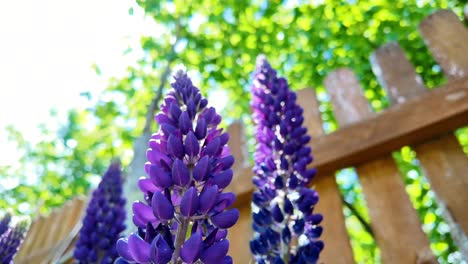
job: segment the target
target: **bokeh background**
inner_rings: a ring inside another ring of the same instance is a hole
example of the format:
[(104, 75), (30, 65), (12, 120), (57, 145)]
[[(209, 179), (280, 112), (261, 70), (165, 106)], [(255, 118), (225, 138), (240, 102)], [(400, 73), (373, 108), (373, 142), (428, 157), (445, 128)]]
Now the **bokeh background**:
[[(186, 69), (196, 84), (223, 116), (225, 125), (239, 119), (246, 124), (248, 136), (252, 133), (249, 104), (249, 86), (256, 56), (263, 52), (281, 75), (287, 77), (293, 89), (312, 87), (316, 88), (326, 132), (330, 133), (338, 128), (333, 116), (329, 98), (321, 84), (325, 76), (337, 67), (349, 67), (355, 71), (373, 109), (378, 112), (390, 106), (387, 97), (372, 73), (368, 59), (374, 49), (390, 41), (398, 41), (430, 89), (446, 82), (440, 68), (432, 58), (417, 30), (419, 22), (437, 9), (450, 8), (463, 20), (465, 1), (348, 0), (344, 1), (318, 0), (253, 1), (241, 0), (216, 1), (116, 0), (85, 1), (57, 0), (31, 1), (0, 1), (0, 210), (10, 208), (19, 214), (28, 215), (46, 214), (76, 195), (86, 195), (99, 181), (110, 160), (119, 156), (126, 167), (133, 158), (132, 144), (142, 133), (148, 106), (158, 93), (169, 89), (169, 83), (162, 81), (171, 74), (166, 69)], [(432, 248), (440, 263), (460, 263), (461, 257), (450, 235), (429, 185), (421, 172), (415, 152), (409, 146), (392, 153), (405, 179), (408, 193), (422, 221), (424, 230), (430, 239)], [(355, 210), (343, 208), (356, 260), (360, 263), (380, 263), (379, 250), (365, 224), (369, 220), (358, 179), (353, 169), (349, 168), (336, 173), (343, 197)], [(461, 128), (455, 133), (468, 154), (468, 128)], [(251, 154), (254, 143), (250, 137), (248, 141)]]

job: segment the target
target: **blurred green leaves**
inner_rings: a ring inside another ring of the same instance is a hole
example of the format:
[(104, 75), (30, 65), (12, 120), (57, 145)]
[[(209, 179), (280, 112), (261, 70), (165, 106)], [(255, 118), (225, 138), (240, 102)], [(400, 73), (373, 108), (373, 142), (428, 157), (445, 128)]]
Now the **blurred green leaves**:
[[(155, 23), (155, 33), (141, 37), (142, 56), (134, 66), (128, 67), (127, 74), (110, 80), (108, 88), (102, 94), (82, 93), (91, 105), (87, 109), (71, 110), (59, 131), (52, 131), (43, 126), (41, 141), (33, 144), (24, 140), (19, 132), (12, 128), (7, 131), (22, 153), (19, 165), (0, 167), (1, 181), (11, 182), (8, 186), (0, 184), (0, 208), (10, 207), (23, 213), (32, 214), (37, 211), (46, 212), (74, 196), (87, 193), (88, 188), (105, 170), (112, 158), (120, 156), (125, 167), (131, 161), (133, 140), (143, 131), (146, 112), (160, 82), (160, 77), (169, 60), (171, 68), (181, 63), (196, 75), (195, 82), (205, 95), (210, 91), (222, 89), (229, 99), (222, 113), (225, 120), (243, 119), (246, 124), (251, 124), (249, 109), (249, 86), (257, 55), (263, 52), (295, 89), (314, 87), (317, 91), (326, 133), (337, 130), (328, 96), (321, 83), (329, 72), (340, 67), (350, 67), (355, 71), (373, 109), (378, 112), (389, 106), (388, 99), (372, 73), (368, 59), (374, 49), (390, 41), (398, 41), (429, 88), (434, 88), (445, 81), (439, 66), (434, 61), (424, 44), (417, 30), (418, 23), (426, 16), (439, 8), (449, 8), (461, 16), (463, 3), (458, 1), (350, 0), (296, 1), (227, 0), (222, 2), (213, 0), (188, 1), (182, 0), (137, 0), (138, 4)], [(455, 248), (444, 228), (428, 185), (422, 175), (411, 149), (405, 147), (394, 155), (406, 180), (408, 192), (421, 217), (441, 263), (448, 263), (449, 255)], [(349, 210), (344, 209), (356, 259), (360, 263), (379, 263), (378, 250), (371, 236), (367, 233)], [(338, 178), (344, 198), (367, 220), (365, 205), (355, 172), (346, 169)], [(457, 130), (457, 135), (468, 154), (468, 129)], [(178, 24), (180, 28), (174, 58), (171, 51), (176, 39)], [(92, 65), (97, 75), (102, 71), (98, 65)], [(128, 15), (135, 14), (131, 7)], [(247, 125), (247, 134), (252, 133)], [(249, 140), (249, 148), (254, 143)]]

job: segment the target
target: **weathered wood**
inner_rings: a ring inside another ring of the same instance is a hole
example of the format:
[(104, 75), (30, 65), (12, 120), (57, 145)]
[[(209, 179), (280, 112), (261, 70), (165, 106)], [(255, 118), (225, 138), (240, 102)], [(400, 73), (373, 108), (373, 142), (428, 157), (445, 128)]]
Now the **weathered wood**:
[[(231, 183), (226, 191), (232, 191), (236, 193), (243, 190), (247, 186), (245, 185), (252, 187), (252, 177), (253, 175), (251, 171), (244, 171), (243, 169), (248, 166), (248, 160), (246, 151), (244, 127), (242, 123), (238, 121), (235, 121), (226, 129), (230, 136), (230, 139), (228, 143), (231, 153), (235, 158), (235, 163), (233, 167), (235, 174)], [(252, 260), (249, 243), (252, 238), (252, 220), (250, 198), (238, 206), (240, 213), (239, 221), (229, 230), (228, 237), (230, 244), (229, 253), (232, 258), (234, 263), (250, 263)]]
[[(415, 147), (416, 153), (425, 174), (431, 184), (431, 188), (435, 191), (439, 206), (442, 210), (445, 219), (451, 227), (451, 233), (458, 246), (460, 251), (468, 258), (468, 238), (465, 236), (468, 231), (468, 212), (465, 205), (468, 201), (468, 159), (457, 140), (453, 134), (448, 134)], [(397, 43), (390, 43), (376, 50), (371, 57), (371, 61), (374, 72), (389, 95), (392, 102), (405, 101), (409, 99), (414, 98), (427, 91), (419, 75), (415, 72), (414, 68), (405, 56), (403, 51)], [(465, 48), (468, 50), (468, 41)]]
[[(422, 230), (417, 214), (408, 197), (403, 180), (391, 156), (389, 154), (356, 167), (368, 207), (375, 238), (380, 249), (383, 263), (417, 263), (422, 255), (426, 255), (430, 251), (429, 242)], [(335, 110), (338, 123), (345, 126), (373, 115), (366, 100), (362, 94), (361, 88), (353, 72), (347, 69), (340, 69), (329, 74), (324, 83), (331, 96), (331, 100)], [(360, 133), (366, 133), (365, 129)], [(352, 140), (350, 137), (345, 140)]]
[[(247, 147), (245, 143), (245, 134), (243, 124), (239, 121), (234, 121), (227, 129), (228, 134), (229, 132), (230, 138), (228, 143), (231, 153), (235, 158), (235, 162), (233, 166), (233, 170), (236, 171), (232, 181), (228, 187), (227, 186), (227, 191), (231, 191), (235, 193), (241, 193), (249, 189), (253, 189), (252, 176), (252, 171), (249, 163), (247, 151)], [(250, 206), (250, 202), (247, 200), (248, 206)]]
[[(15, 263), (21, 264), (24, 263), (57, 263), (55, 262), (51, 261), (54, 256), (63, 253), (62, 247), (68, 247), (71, 241), (76, 235), (76, 233), (71, 233), (78, 223), (81, 221), (84, 207), (86, 204), (85, 199), (78, 197), (64, 204), (62, 208), (54, 210), (48, 217), (41, 216), (32, 223), (30, 233), (29, 231), (23, 245), (15, 258)], [(73, 236), (72, 238), (67, 240), (68, 236)]]
[[(327, 135), (318, 137), (311, 141), (314, 157), (313, 165), (321, 174), (317, 177), (322, 177), (342, 168), (356, 165), (373, 159), (377, 156), (385, 154), (407, 145), (415, 145), (452, 131), (457, 128), (468, 124), (468, 77), (458, 80), (454, 80), (442, 86), (416, 98), (410, 99), (406, 102), (392, 107), (372, 117), (354, 124), (349, 125)], [(247, 181), (234, 191), (238, 196), (236, 204), (241, 204), (249, 201), (253, 188), (251, 181)], [(239, 174), (251, 175), (251, 167), (243, 169)]]
[(252, 223), (251, 208), (250, 203), (247, 203), (238, 208), (240, 212), (240, 217), (238, 221), (234, 226), (229, 229), (228, 234), (228, 238), (230, 242), (229, 252), (228, 253), (233, 259), (233, 263), (254, 263), (250, 249), (249, 243), (252, 238)]
[(40, 216), (33, 221), (28, 232), (22, 245), (16, 256), (16, 259), (20, 258), (26, 255), (33, 249), (33, 246), (36, 236), (37, 238), (39, 233), (42, 228), (44, 221), (45, 223), (45, 218), (41, 216)]
[(446, 76), (450, 79), (463, 77), (467, 75), (468, 63), (467, 49), (466, 46), (468, 42), (468, 31), (458, 18), (456, 14), (449, 10), (439, 10), (429, 16), (422, 21), (419, 26), (419, 30), (423, 37), (426, 44), (431, 51), (434, 57), (442, 68)]
[(392, 105), (403, 103), (410, 99), (416, 98), (427, 91), (422, 79), (416, 72), (412, 64), (405, 56), (404, 52), (396, 42), (392, 42), (379, 48), (371, 54), (370, 59), (372, 69), (379, 82), (386, 91)]
[[(345, 219), (343, 213), (343, 205), (340, 192), (336, 180), (334, 173), (315, 179), (312, 182), (314, 189), (318, 191), (320, 198), (319, 202), (314, 211), (323, 215), (325, 220), (321, 224), (324, 230), (322, 234), (321, 239), (325, 242), (326, 246), (321, 253), (319, 263), (354, 263), (354, 259), (349, 237), (345, 224)], [(309, 128), (308, 132), (312, 137), (312, 142), (318, 137), (323, 135), (322, 121), (318, 103), (313, 89), (303, 89), (297, 92), (297, 103), (304, 108), (304, 115), (305, 120), (303, 124)], [(340, 252), (340, 254), (335, 253)]]

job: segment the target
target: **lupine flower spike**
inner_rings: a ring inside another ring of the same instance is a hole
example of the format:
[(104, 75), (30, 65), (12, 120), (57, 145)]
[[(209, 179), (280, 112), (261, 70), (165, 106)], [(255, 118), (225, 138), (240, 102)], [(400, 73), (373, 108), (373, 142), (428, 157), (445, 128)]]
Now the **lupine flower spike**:
[(264, 56), (259, 56), (253, 81), (251, 106), (253, 110), (253, 118), (256, 125), (255, 135), (258, 143), (256, 147), (254, 173), (253, 182), (257, 188), (253, 195), (253, 221), (254, 237), (250, 244), (251, 249), (257, 263), (316, 263), (324, 244), (318, 239), (322, 231), (322, 227), (318, 225), (322, 219), (321, 215), (313, 213), (314, 207), (318, 201), (318, 193), (307, 186), (315, 174), (315, 170), (306, 167), (312, 161), (311, 148), (306, 145), (310, 140), (306, 128), (302, 126), (303, 120), (303, 110), (296, 102), (296, 94), (289, 90), (287, 81), (283, 78), (279, 78)]
[(14, 227), (9, 227), (5, 233), (0, 237), (0, 263), (5, 264), (13, 264), (13, 259), (17, 252), (25, 237), (29, 227), (30, 223), (29, 218), (25, 218), (20, 220)]
[(3, 216), (0, 221), (0, 238), (9, 228), (9, 226), (11, 219), (12, 216), (10, 212), (6, 212)]
[(117, 250), (124, 261), (134, 263), (232, 263), (231, 257), (227, 255), (229, 243), (226, 237), (228, 228), (234, 225), (239, 217), (239, 211), (235, 209), (226, 209), (234, 203), (235, 194), (223, 191), (231, 181), (233, 174), (231, 167), (235, 161), (227, 146), (229, 135), (216, 127), (222, 120), (213, 107), (207, 107), (207, 99), (203, 98), (186, 74), (180, 71), (175, 76), (175, 81), (171, 84), (173, 89), (167, 94), (161, 107), (161, 112), (154, 117), (159, 125), (159, 131), (150, 138), (147, 154), (148, 161), (144, 167), (149, 177), (140, 179), (138, 184), (144, 195), (144, 201), (138, 201), (133, 204), (133, 221), (139, 230), (133, 233), (127, 238), (118, 241)]
[(74, 251), (74, 256), (77, 262), (81, 264), (90, 263), (113, 263), (118, 256), (115, 245), (125, 227), (125, 200), (122, 194), (122, 182), (121, 171), (119, 162), (113, 162), (107, 170), (97, 188), (94, 192), (87, 208), (82, 227), (80, 231), (79, 238)]

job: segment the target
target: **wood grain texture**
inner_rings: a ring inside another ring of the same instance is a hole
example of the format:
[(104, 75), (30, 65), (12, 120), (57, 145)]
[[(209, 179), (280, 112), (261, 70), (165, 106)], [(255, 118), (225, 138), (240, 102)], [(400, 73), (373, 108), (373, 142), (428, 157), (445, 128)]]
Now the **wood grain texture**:
[[(248, 186), (253, 188), (252, 179), (253, 174), (251, 170), (247, 171), (243, 170), (248, 166), (248, 161), (245, 140), (245, 134), (243, 125), (240, 121), (235, 121), (227, 128), (230, 138), (228, 143), (231, 153), (235, 158), (233, 169), (235, 173), (231, 183), (226, 191), (231, 191), (236, 193), (243, 190)], [(252, 221), (250, 197), (242, 203), (236, 204), (240, 212), (240, 216), (238, 222), (233, 227), (229, 229), (228, 238), (230, 242), (229, 254), (233, 259), (233, 263), (250, 263), (252, 260), (249, 243), (252, 238)]]
[(240, 217), (237, 223), (232, 227), (228, 231), (228, 240), (230, 241), (230, 245), (228, 254), (233, 258), (233, 263), (254, 263), (250, 249), (249, 243), (252, 238), (252, 224), (251, 207), (250, 203), (247, 203), (237, 208), (240, 210)]
[[(431, 184), (431, 189), (435, 191), (439, 206), (442, 209), (445, 220), (450, 225), (452, 236), (459, 247), (460, 252), (468, 257), (468, 238), (465, 236), (468, 231), (468, 211), (466, 207), (468, 200), (468, 159), (454, 135), (450, 133), (437, 138), (422, 144), (415, 147), (416, 153), (425, 174)], [(389, 95), (392, 103), (396, 103), (400, 101), (405, 101), (419, 96), (427, 91), (419, 76), (397, 43), (390, 43), (376, 50), (371, 57), (371, 61), (374, 72), (377, 75), (380, 82)], [(468, 50), (468, 41), (465, 45), (465, 50)], [(458, 55), (463, 57), (463, 53)]]
[[(343, 264), (354, 263), (354, 259), (348, 233), (345, 224), (345, 219), (343, 213), (343, 205), (340, 192), (336, 180), (334, 173), (323, 177), (315, 178), (312, 182), (314, 188), (319, 194), (320, 200), (314, 211), (324, 215), (324, 220), (321, 224), (324, 230), (321, 237), (325, 244), (324, 248), (320, 255), (319, 263), (332, 263)], [(312, 88), (308, 88), (297, 91), (297, 103), (304, 108), (304, 125), (309, 128), (308, 132), (312, 137), (312, 142), (318, 137), (323, 135), (321, 115), (319, 109), (319, 105), (314, 92)], [(311, 153), (314, 157), (314, 152)], [(318, 174), (321, 174), (319, 170)]]
[[(457, 128), (468, 124), (468, 77), (463, 79), (455, 80), (416, 98), (410, 99), (403, 103), (392, 107), (374, 116), (359, 122), (345, 126), (330, 134), (318, 137), (311, 141), (314, 157), (313, 165), (320, 173), (319, 178), (330, 174), (339, 169), (363, 163), (407, 145), (415, 145), (452, 131)], [(239, 186), (236, 192), (238, 196), (237, 203), (243, 203), (249, 200), (253, 187), (250, 180)], [(242, 169), (242, 174), (251, 175), (251, 167)], [(430, 111), (435, 108), (438, 111)]]
[[(427, 257), (430, 252), (429, 242), (422, 230), (417, 214), (408, 197), (403, 180), (390, 154), (361, 165), (356, 166), (371, 220), (371, 225), (373, 229), (376, 241), (380, 249), (383, 263), (416, 263), (421, 260), (421, 256)], [(362, 90), (353, 72), (348, 69), (340, 69), (328, 75), (324, 83), (331, 96), (331, 100), (334, 107), (338, 123), (345, 126), (369, 117), (373, 115), (369, 108), (368, 103), (362, 95)], [(435, 260), (430, 253), (429, 258)], [(352, 137), (345, 140), (354, 140)], [(361, 133), (367, 133), (364, 129)]]
[(426, 44), (439, 64), (442, 68), (446, 76), (450, 79), (459, 78), (467, 75), (468, 63), (468, 59), (466, 46), (468, 42), (468, 31), (462, 23), (456, 14), (449, 10), (439, 10), (429, 16), (422, 21), (419, 26), (419, 30)]
[[(74, 247), (70, 242), (74, 240), (76, 234), (71, 233), (72, 229), (81, 221), (85, 206), (86, 206), (86, 200), (81, 197), (77, 197), (72, 200), (64, 204), (62, 208), (53, 210), (49, 216), (41, 216), (33, 222), (23, 244), (15, 258), (15, 263), (19, 264), (26, 263), (56, 263), (51, 260), (55, 255), (65, 253), (60, 249), (63, 247), (73, 249)], [(69, 237), (71, 235), (74, 237)]]

